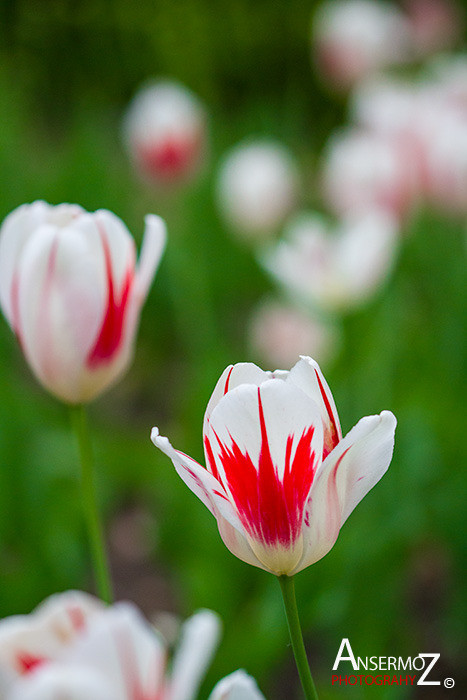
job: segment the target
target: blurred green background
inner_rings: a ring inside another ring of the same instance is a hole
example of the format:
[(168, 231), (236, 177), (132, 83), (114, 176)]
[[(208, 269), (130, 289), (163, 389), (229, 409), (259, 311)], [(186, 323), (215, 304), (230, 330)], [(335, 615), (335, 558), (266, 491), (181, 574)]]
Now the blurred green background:
[[(204, 408), (220, 372), (231, 362), (253, 360), (245, 331), (253, 304), (274, 287), (255, 262), (252, 251), (229, 235), (216, 210), (214, 196), (217, 165), (224, 150), (250, 134), (278, 137), (292, 149), (303, 170), (303, 204), (318, 204), (312, 172), (321, 148), (333, 128), (345, 122), (345, 102), (328, 95), (310, 66), (309, 27), (313, 1), (189, 0), (129, 3), (125, 1), (3, 0), (0, 4), (0, 217), (24, 202), (42, 198), (52, 203), (77, 202), (87, 209), (108, 208), (121, 217), (140, 242), (144, 215), (150, 211), (167, 216), (169, 245), (143, 313), (135, 361), (125, 379), (90, 407), (101, 500), (106, 519), (118, 597), (134, 599), (148, 615), (164, 608), (185, 616), (201, 605), (219, 611), (224, 621), (224, 639), (201, 692), (205, 698), (217, 679), (241, 666), (254, 675), (268, 699), (300, 698), (277, 582), (270, 576), (235, 559), (222, 544), (213, 517), (180, 481), (169, 460), (149, 443), (150, 428), (157, 424), (176, 446), (202, 461), (201, 427)], [(308, 649), (321, 698), (465, 698), (466, 562), (465, 513), (465, 224), (422, 211), (403, 238), (397, 267), (388, 284), (366, 307), (343, 320), (344, 346), (335, 361), (324, 369), (339, 410), (344, 433), (362, 416), (390, 408), (398, 418), (395, 455), (388, 474), (351, 516), (329, 556), (296, 577), (297, 592)], [(77, 461), (66, 410), (35, 383), (5, 321), (0, 326), (0, 616), (29, 611), (51, 592), (77, 587), (93, 590), (80, 507)], [(181, 80), (202, 97), (210, 112), (211, 160), (199, 182), (174, 196), (140, 185), (129, 165), (121, 143), (121, 119), (128, 102), (142, 81), (158, 74)], [(342, 638), (348, 636), (357, 655), (415, 656), (420, 652), (440, 652), (439, 674), (456, 678), (455, 689), (332, 688), (331, 669)]]

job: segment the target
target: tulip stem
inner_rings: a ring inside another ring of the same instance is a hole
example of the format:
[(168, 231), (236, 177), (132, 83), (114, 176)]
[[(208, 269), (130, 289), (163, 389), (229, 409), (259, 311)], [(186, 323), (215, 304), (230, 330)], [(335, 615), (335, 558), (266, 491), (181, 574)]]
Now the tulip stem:
[(296, 601), (294, 580), (293, 576), (281, 575), (278, 579), (281, 588), (289, 632), (295, 659), (302, 686), (307, 700), (318, 700), (318, 696), (311, 673), (307, 657), (303, 639)]
[(70, 413), (72, 426), (77, 439), (80, 460), (82, 493), (84, 512), (94, 566), (97, 590), (102, 600), (108, 603), (112, 602), (112, 589), (110, 580), (109, 565), (106, 552), (102, 525), (98, 509), (94, 470), (94, 462), (85, 407), (79, 404), (70, 406)]

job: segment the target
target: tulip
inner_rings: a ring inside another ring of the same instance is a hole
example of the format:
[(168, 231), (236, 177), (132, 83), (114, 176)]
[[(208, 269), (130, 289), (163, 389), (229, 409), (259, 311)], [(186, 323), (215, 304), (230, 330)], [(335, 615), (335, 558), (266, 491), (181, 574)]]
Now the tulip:
[(314, 17), (313, 28), (313, 42), (318, 66), (324, 77), (332, 82), (337, 88), (347, 89), (360, 80), (386, 67), (408, 60), (410, 56), (410, 34), (408, 21), (397, 8), (388, 3), (371, 0), (334, 0), (322, 4)]
[(337, 134), (331, 139), (324, 154), (323, 177), (324, 196), (329, 207), (338, 215), (354, 214), (375, 208), (386, 211), (395, 217), (401, 218), (409, 213), (417, 201), (418, 195), (418, 174), (412, 151), (408, 146), (407, 139), (391, 137), (382, 134), (356, 130), (348, 130)]
[(296, 305), (279, 302), (268, 299), (260, 303), (254, 310), (249, 322), (249, 342), (253, 353), (271, 366), (291, 366), (299, 354), (305, 352), (318, 358), (320, 362), (328, 361), (334, 356), (339, 345), (339, 339), (337, 329), (332, 325), (314, 314), (305, 311)]
[(247, 238), (263, 238), (271, 234), (280, 226), (295, 204), (298, 187), (298, 177), (296, 165), (286, 148), (276, 142), (258, 141), (239, 145), (226, 156), (220, 170), (218, 185), (218, 199), (221, 212), (235, 231)]
[(206, 151), (206, 115), (205, 110), (199, 99), (183, 85), (175, 82), (162, 80), (157, 82), (150, 83), (139, 91), (131, 103), (124, 121), (124, 140), (131, 159), (142, 176), (152, 181), (168, 185), (191, 179), (198, 173)]
[(344, 313), (362, 304), (372, 296), (388, 275), (393, 265), (398, 244), (397, 236), (398, 230), (397, 222), (385, 212), (370, 211), (360, 215), (343, 219), (333, 232), (325, 220), (315, 214), (303, 214), (294, 219), (287, 228), (285, 238), (264, 252), (262, 260), (265, 267), (293, 298), (327, 313)]
[(219, 379), (206, 409), (203, 433), (206, 469), (184, 453), (174, 449), (166, 437), (160, 436), (157, 428), (153, 428), (151, 436), (153, 443), (172, 460), (178, 474), (215, 516), (222, 539), (231, 552), (243, 561), (284, 578), (290, 577), (322, 558), (334, 545), (341, 527), (356, 505), (384, 474), (392, 456), (396, 419), (389, 411), (364, 418), (343, 438), (333, 397), (317, 363), (309, 357), (302, 357), (290, 371), (265, 372), (254, 364), (242, 363), (228, 367)]
[(71, 404), (79, 404), (95, 398), (120, 377), (130, 363), (141, 307), (146, 297), (165, 244), (165, 228), (161, 218), (151, 215), (146, 216), (146, 230), (140, 260), (137, 265), (134, 241), (122, 221), (109, 211), (104, 210), (88, 213), (78, 206), (66, 204), (54, 206), (38, 201), (32, 204), (21, 206), (8, 215), (0, 230), (0, 304), (34, 374), (44, 387), (60, 399)]
[[(62, 638), (62, 645), (27, 669), (3, 682), (4, 676), (0, 673), (0, 691), (6, 700), (110, 700), (194, 700), (205, 670), (217, 646), (221, 625), (216, 614), (208, 610), (200, 610), (182, 625), (179, 643), (169, 669), (167, 644), (163, 637), (145, 621), (135, 606), (129, 603), (121, 603), (105, 608), (95, 601), (97, 609), (78, 626), (74, 625), (72, 638)], [(221, 681), (213, 690), (212, 700), (235, 700), (243, 690), (242, 700), (262, 700), (262, 696), (253, 680), (242, 671), (237, 671)], [(23, 650), (38, 644), (42, 635), (43, 649), (49, 649), (52, 630), (37, 625), (38, 612), (21, 618)], [(70, 611), (66, 604), (68, 593), (54, 600), (55, 615), (63, 603), (62, 616), (65, 620)], [(8, 632), (16, 623), (16, 617), (0, 622), (0, 640), (8, 637)], [(0, 672), (9, 666), (2, 654), (0, 658)], [(56, 635), (58, 641), (60, 632), (57, 628)], [(16, 643), (15, 654), (20, 649)]]

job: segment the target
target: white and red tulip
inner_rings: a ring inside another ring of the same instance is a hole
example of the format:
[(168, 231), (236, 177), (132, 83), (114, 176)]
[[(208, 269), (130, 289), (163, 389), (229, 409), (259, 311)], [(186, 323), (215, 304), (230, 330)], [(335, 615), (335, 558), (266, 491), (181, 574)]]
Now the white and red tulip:
[(350, 311), (368, 300), (383, 283), (392, 269), (398, 245), (398, 224), (391, 215), (381, 211), (367, 211), (362, 214), (342, 219), (335, 228), (317, 214), (302, 214), (288, 224), (285, 237), (263, 254), (262, 261), (265, 267), (282, 286), (288, 295), (302, 303), (327, 313), (342, 313)]
[(206, 112), (201, 102), (187, 87), (175, 82), (162, 80), (147, 85), (139, 91), (132, 101), (124, 122), (124, 140), (130, 156), (137, 170), (147, 179), (168, 185), (191, 179), (198, 173), (206, 152)]
[(322, 558), (332, 547), (344, 522), (361, 499), (379, 480), (388, 468), (393, 449), (396, 419), (389, 411), (364, 418), (343, 438), (333, 397), (318, 365), (311, 358), (303, 357), (290, 371), (265, 372), (253, 364), (243, 363), (228, 367), (219, 380), (208, 404), (204, 420), (205, 468), (184, 453), (174, 449), (166, 437), (161, 437), (157, 428), (153, 428), (151, 436), (155, 445), (171, 458), (178, 474), (215, 516), (222, 539), (231, 552), (243, 561), (278, 575), (293, 575)]
[(146, 231), (140, 259), (137, 264), (135, 242), (122, 221), (111, 212), (104, 210), (88, 213), (77, 205), (65, 204), (54, 206), (38, 201), (18, 208), (5, 219), (0, 230), (0, 304), (9, 323), (16, 335), (30, 367), (43, 386), (59, 398), (71, 404), (86, 402), (100, 394), (125, 371), (131, 359), (140, 313), (165, 245), (165, 226), (160, 218), (152, 215), (146, 216)]
[(281, 144), (269, 141), (255, 141), (236, 146), (225, 158), (219, 174), (218, 189), (219, 206), (226, 219), (233, 228), (245, 237), (262, 238), (274, 233), (294, 206), (297, 197), (298, 185), (298, 175), (296, 166), (292, 157), (286, 148)]
[[(6, 700), (118, 700), (194, 700), (204, 673), (217, 646), (220, 632), (220, 621), (212, 611), (200, 610), (182, 625), (179, 643), (169, 669), (167, 644), (161, 635), (147, 623), (134, 606), (128, 603), (120, 603), (107, 608), (90, 597), (75, 592), (53, 597), (31, 615), (8, 618), (0, 623), (0, 694)], [(222, 680), (215, 688), (211, 696), (212, 700), (234, 700), (242, 690), (244, 700), (263, 700), (254, 681), (241, 670)]]

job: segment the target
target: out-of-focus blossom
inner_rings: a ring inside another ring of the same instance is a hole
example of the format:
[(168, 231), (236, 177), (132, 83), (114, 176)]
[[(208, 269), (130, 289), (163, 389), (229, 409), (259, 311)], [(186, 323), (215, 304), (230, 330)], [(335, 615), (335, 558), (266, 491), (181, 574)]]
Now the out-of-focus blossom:
[(453, 55), (445, 54), (436, 56), (427, 64), (426, 69), (427, 76), (426, 83), (435, 93), (438, 103), (441, 107), (450, 108), (467, 118), (467, 53)]
[(228, 367), (219, 379), (207, 407), (203, 425), (206, 469), (184, 453), (177, 450), (154, 427), (151, 436), (155, 445), (171, 458), (178, 474), (215, 516), (222, 539), (231, 552), (242, 560), (277, 575), (292, 575), (319, 560), (331, 549), (344, 522), (358, 503), (387, 470), (392, 455), (396, 420), (390, 411), (364, 418), (343, 438), (332, 394), (316, 362), (304, 356), (290, 371), (265, 372), (254, 364), (242, 363)]
[(344, 312), (362, 303), (369, 298), (384, 281), (392, 267), (398, 242), (398, 225), (392, 217), (382, 211), (371, 211), (358, 216), (344, 219), (334, 231), (319, 215), (303, 214), (291, 222), (286, 231), (284, 239), (264, 253), (263, 260), (264, 266), (284, 287), (291, 294), (303, 302), (313, 305), (322, 310), (334, 312)]
[(130, 105), (124, 121), (124, 140), (131, 159), (139, 172), (147, 179), (168, 185), (192, 179), (198, 172), (206, 154), (207, 138), (206, 111), (200, 100), (188, 89), (179, 83), (168, 81), (159, 81), (147, 85), (138, 92)]
[(321, 364), (328, 361), (335, 355), (339, 342), (336, 326), (319, 318), (310, 312), (306, 312), (296, 306), (267, 299), (260, 303), (255, 309), (251, 317), (249, 327), (249, 340), (253, 353), (271, 367), (291, 366), (300, 354), (309, 354), (318, 359)]
[(218, 185), (218, 201), (222, 213), (234, 229), (245, 236), (258, 238), (265, 237), (277, 230), (291, 210), (296, 201), (298, 186), (298, 178), (297, 169), (293, 159), (286, 148), (278, 143), (266, 141), (257, 141), (238, 145), (225, 158), (220, 170)]
[(146, 216), (146, 231), (139, 262), (137, 264), (134, 240), (121, 220), (106, 209), (88, 213), (77, 205), (62, 204), (55, 207), (38, 200), (35, 204), (21, 206), (8, 215), (0, 230), (0, 301), (3, 312), (16, 335), (31, 369), (44, 387), (59, 398), (70, 403), (79, 403), (91, 400), (103, 391), (123, 373), (131, 360), (140, 311), (146, 297), (165, 244), (165, 226), (160, 218), (152, 215)]
[(321, 5), (315, 15), (313, 27), (313, 47), (319, 69), (325, 78), (341, 89), (347, 89), (363, 78), (388, 66), (406, 61), (410, 56), (410, 31), (408, 22), (402, 13), (392, 4), (370, 0), (331, 0)]
[(410, 26), (411, 41), (417, 55), (423, 57), (450, 48), (456, 44), (462, 33), (462, 20), (459, 5), (451, 0), (404, 0), (404, 7)]
[(386, 211), (396, 217), (406, 216), (418, 199), (418, 173), (411, 152), (404, 140), (366, 131), (356, 130), (349, 130), (335, 135), (329, 142), (323, 161), (323, 194), (328, 205), (338, 216), (364, 212), (369, 209), (377, 208)]
[(18, 615), (7, 618), (0, 622), (0, 697), (7, 686), (42, 665), (54, 660), (83, 633), (91, 619), (103, 609), (103, 605), (98, 599), (77, 590), (51, 596), (28, 615)]
[[(3, 620), (0, 624), (0, 637), (8, 641), (13, 636), (14, 656), (10, 658), (4, 654), (0, 659), (0, 668), (16, 671), (8, 675), (0, 674), (0, 691), (5, 700), (156, 700), (194, 700), (206, 668), (217, 646), (220, 629), (219, 619), (213, 612), (206, 610), (199, 611), (182, 625), (180, 640), (171, 664), (169, 666), (167, 644), (158, 632), (147, 623), (132, 604), (122, 603), (106, 608), (78, 594), (67, 595), (53, 599), (54, 616), (48, 620), (48, 625), (38, 625), (43, 613)], [(243, 672), (237, 672), (226, 678), (217, 685), (211, 697), (215, 700), (234, 700), (241, 697), (247, 700), (262, 700), (254, 681)], [(43, 639), (42, 656), (34, 656), (40, 647), (41, 634)], [(21, 639), (16, 632), (19, 623), (21, 627)], [(87, 607), (91, 604), (93, 614), (88, 614)], [(30, 662), (26, 664), (24, 660), (29, 653)], [(243, 688), (246, 695), (238, 695)], [(51, 639), (56, 645), (51, 648)], [(11, 664), (14, 657), (16, 665)]]

